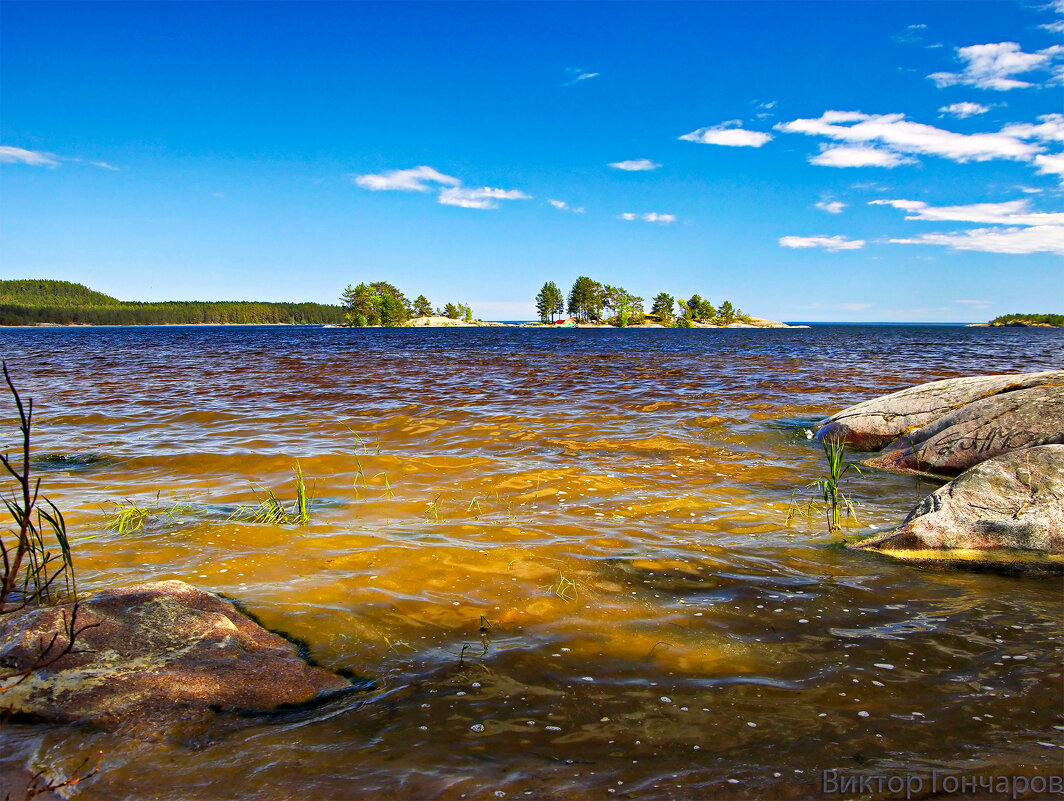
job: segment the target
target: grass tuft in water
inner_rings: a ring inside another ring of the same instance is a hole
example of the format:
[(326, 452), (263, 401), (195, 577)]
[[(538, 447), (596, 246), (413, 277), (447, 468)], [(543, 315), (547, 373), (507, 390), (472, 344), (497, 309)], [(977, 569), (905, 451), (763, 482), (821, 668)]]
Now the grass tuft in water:
[(559, 579), (556, 583), (542, 587), (547, 590), (552, 594), (566, 601), (574, 601), (578, 599), (579, 595), (577, 584), (575, 579), (566, 576), (559, 571)]
[[(822, 443), (828, 466), (828, 473), (826, 477), (814, 480), (809, 486), (818, 490), (824, 503), (829, 532), (834, 533), (841, 529), (844, 516), (857, 520), (855, 505), (840, 487), (841, 480), (849, 470), (853, 469), (860, 474), (862, 469), (855, 464), (845, 462), (845, 441), (841, 439), (827, 438)], [(788, 514), (788, 523), (793, 517), (793, 502)], [(811, 501), (808, 508), (812, 508)]]
[(241, 506), (228, 518), (275, 525), (286, 525), (290, 524), (305, 525), (310, 522), (310, 508), (314, 499), (307, 492), (304, 475), (300, 466), (297, 462), (294, 468), (296, 497), (295, 505), (289, 510), (273, 491), (268, 489), (260, 496), (258, 506)]

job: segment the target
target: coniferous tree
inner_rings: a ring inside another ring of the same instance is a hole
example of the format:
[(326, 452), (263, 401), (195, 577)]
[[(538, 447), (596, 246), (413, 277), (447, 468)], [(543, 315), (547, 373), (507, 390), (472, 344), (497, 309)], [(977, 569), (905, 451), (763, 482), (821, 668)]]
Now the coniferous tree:
[(568, 298), (568, 313), (578, 320), (583, 322), (598, 321), (601, 317), (604, 300), (604, 290), (601, 284), (585, 276), (581, 276), (575, 281)]
[(720, 306), (718, 314), (718, 318), (723, 325), (727, 325), (734, 321), (735, 317), (735, 313), (732, 305), (730, 301), (725, 300)]
[(654, 298), (651, 313), (656, 316), (663, 325), (671, 325), (673, 318), (674, 298), (663, 291)]
[(428, 299), (422, 294), (415, 299), (413, 306), (413, 316), (417, 317), (428, 316), (432, 316), (433, 312), (432, 306)]
[(553, 280), (545, 283), (536, 298), (536, 304), (540, 319), (544, 323), (549, 322), (553, 323), (555, 315), (561, 313), (564, 309), (564, 297)]

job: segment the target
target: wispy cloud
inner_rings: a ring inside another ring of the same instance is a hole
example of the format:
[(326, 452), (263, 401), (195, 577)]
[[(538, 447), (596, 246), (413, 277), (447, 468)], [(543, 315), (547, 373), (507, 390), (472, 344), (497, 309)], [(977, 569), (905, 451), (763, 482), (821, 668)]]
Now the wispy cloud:
[(59, 166), (59, 159), (52, 154), (39, 151), (33, 151), (11, 146), (0, 146), (0, 163), (7, 164), (20, 164), (53, 168)]
[(962, 119), (986, 113), (990, 110), (990, 107), (974, 102), (959, 102), (938, 108), (941, 113), (951, 115), (957, 118)]
[(820, 153), (809, 157), (808, 161), (813, 165), (843, 168), (850, 167), (864, 167), (871, 166), (876, 167), (891, 168), (902, 165), (915, 163), (914, 159), (902, 155), (896, 152), (865, 146), (834, 146), (820, 145)]
[(1027, 124), (1019, 123), (1009, 125), (1002, 129), (1002, 133), (1025, 139), (1035, 138), (1044, 141), (1051, 141), (1064, 142), (1064, 114), (1054, 113), (1038, 116), (1039, 124)]
[(1064, 254), (1064, 213), (1030, 212), (1028, 199), (1020, 199), (1015, 201), (934, 207), (922, 201), (904, 200), (872, 200), (869, 205), (885, 205), (908, 212), (905, 219), (922, 221), (983, 223), (997, 226), (972, 229), (958, 232), (922, 234), (914, 237), (888, 239), (889, 243), (944, 246), (959, 251), (978, 251), (1007, 254), (1050, 253)]
[(478, 188), (450, 187), (441, 190), (438, 200), (440, 204), (476, 209), (493, 209), (498, 208), (497, 200), (529, 199), (530, 196), (518, 190), (509, 190), (487, 187)]
[(634, 221), (639, 220), (650, 223), (655, 223), (665, 225), (673, 223), (677, 220), (676, 216), (672, 214), (666, 214), (654, 212), (639, 214), (629, 212), (620, 214), (621, 220)]
[(982, 203), (962, 205), (934, 207), (923, 201), (907, 200), (902, 199), (892, 200), (871, 200), (868, 205), (884, 205), (908, 212), (905, 217), (906, 220), (969, 222), (973, 223), (1034, 226), (1045, 225), (1064, 225), (1064, 213), (1029, 212), (1029, 201), (1025, 199), (996, 203)]
[(799, 249), (819, 248), (834, 252), (841, 251), (862, 249), (866, 243), (863, 239), (852, 240), (840, 235), (832, 236), (821, 235), (808, 237), (794, 236), (784, 236), (779, 239), (779, 245), (786, 248)]
[[(1002, 131), (994, 133), (961, 134), (906, 119), (903, 113), (870, 114), (854, 111), (828, 110), (818, 118), (794, 120), (775, 126), (779, 131), (817, 136), (861, 146), (865, 149), (833, 154), (830, 149), (809, 161), (828, 166), (898, 166), (903, 155), (934, 155), (961, 163), (999, 159), (1029, 161), (1044, 148), (1026, 141), (1016, 132)], [(878, 147), (878, 153), (869, 152)]]
[(91, 161), (90, 164), (97, 167), (111, 171), (120, 171), (120, 168), (117, 167), (105, 162), (99, 161)]
[(575, 214), (582, 214), (586, 212), (583, 206), (574, 207), (564, 201), (553, 199), (548, 199), (548, 203), (555, 209), (563, 211), (568, 211)]
[(957, 299), (952, 301), (955, 304), (968, 305), (976, 309), (984, 309), (992, 305), (992, 302), (987, 300), (967, 299)]
[(608, 166), (623, 171), (650, 171), (660, 168), (661, 164), (652, 161), (644, 158), (610, 163)]
[(526, 199), (531, 197), (519, 190), (511, 190), (488, 187), (472, 188), (463, 186), (460, 179), (443, 173), (431, 167), (422, 165), (411, 169), (387, 171), (379, 174), (366, 174), (353, 177), (355, 182), (360, 187), (374, 191), (406, 191), (421, 192), (438, 191), (439, 204), (475, 209), (496, 209), (499, 200)]
[(830, 214), (840, 214), (846, 206), (845, 203), (838, 201), (820, 201), (815, 204), (815, 208), (826, 212)]
[(1060, 53), (1059, 46), (1049, 48), (1033, 53), (1022, 52), (1019, 44), (1014, 42), (999, 42), (956, 48), (957, 58), (966, 64), (960, 73), (942, 72), (933, 73), (928, 76), (940, 88), (959, 84), (1000, 91), (1029, 87), (1035, 84), (1017, 79), (1013, 76), (1050, 68), (1052, 62)]
[(741, 120), (731, 120), (715, 126), (701, 128), (679, 137), (680, 140), (690, 141), (700, 143), (736, 147), (761, 147), (773, 138), (771, 134), (743, 129)]
[(433, 184), (451, 186), (458, 186), (462, 182), (457, 178), (446, 175), (429, 166), (419, 166), (411, 169), (387, 171), (379, 174), (368, 174), (356, 176), (354, 180), (358, 186), (375, 191), (410, 191), (423, 192), (432, 191), (439, 187), (429, 186)]
[(1006, 254), (1050, 253), (1064, 255), (1064, 225), (1041, 225), (1026, 227), (1002, 228), (979, 228), (957, 233), (940, 233), (924, 234), (917, 237), (890, 239), (890, 243), (900, 244), (944, 246), (957, 251), (977, 251)]
[(570, 67), (565, 70), (569, 78), (564, 85), (569, 86), (580, 82), (599, 77), (600, 73), (587, 71), (581, 68), (575, 67)]

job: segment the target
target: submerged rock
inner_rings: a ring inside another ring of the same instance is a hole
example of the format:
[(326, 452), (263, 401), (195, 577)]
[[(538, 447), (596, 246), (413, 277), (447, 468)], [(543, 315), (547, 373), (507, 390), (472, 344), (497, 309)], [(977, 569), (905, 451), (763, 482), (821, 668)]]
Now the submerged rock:
[(1043, 385), (1064, 388), (1064, 370), (1024, 374), (965, 377), (926, 383), (854, 405), (828, 418), (817, 431), (817, 439), (827, 438), (843, 440), (856, 450), (870, 451), (879, 449), (906, 433), (925, 426), (973, 402), (996, 395)]
[(30, 669), (26, 678), (16, 685), (11, 677), (0, 684), (0, 707), (18, 717), (54, 722), (85, 721), (116, 723), (135, 717), (185, 715), (211, 711), (264, 711), (311, 702), (353, 688), (349, 679), (305, 662), (295, 644), (263, 628), (236, 609), (232, 603), (180, 581), (164, 581), (102, 591), (79, 604), (75, 628), (90, 625), (76, 637), (74, 649), (53, 663), (30, 670), (33, 666), (50, 660), (40, 652), (59, 631), (51, 656), (61, 652), (68, 641), (64, 631), (64, 614), (69, 621), (73, 605), (38, 607), (0, 616), (0, 675), (10, 676)]
[(1064, 443), (1064, 384), (1039, 386), (995, 395), (975, 401), (924, 426), (902, 435), (879, 454), (865, 462), (870, 466), (898, 472), (923, 472), (952, 477), (979, 463), (1008, 452), (1033, 446)]
[(913, 509), (900, 527), (855, 544), (855, 548), (874, 550), (910, 561), (934, 563), (963, 563), (1015, 572), (1064, 572), (1064, 445), (1053, 444), (1014, 451), (983, 462), (926, 497)]

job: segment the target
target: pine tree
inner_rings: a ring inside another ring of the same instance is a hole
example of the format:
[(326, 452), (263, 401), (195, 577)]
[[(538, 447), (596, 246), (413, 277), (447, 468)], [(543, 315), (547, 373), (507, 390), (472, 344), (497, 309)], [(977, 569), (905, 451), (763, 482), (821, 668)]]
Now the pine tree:
[(413, 306), (413, 313), (415, 317), (432, 316), (433, 312), (432, 306), (428, 299), (422, 294), (415, 299)]
[(654, 298), (651, 314), (655, 315), (663, 325), (671, 325), (673, 318), (674, 298), (669, 294), (662, 292)]
[(541, 321), (553, 323), (555, 315), (562, 312), (564, 308), (564, 298), (560, 290), (552, 280), (545, 283), (536, 298), (536, 305)]
[(601, 284), (585, 276), (581, 276), (575, 281), (568, 298), (568, 313), (582, 322), (595, 321), (600, 320), (604, 299), (604, 290)]

